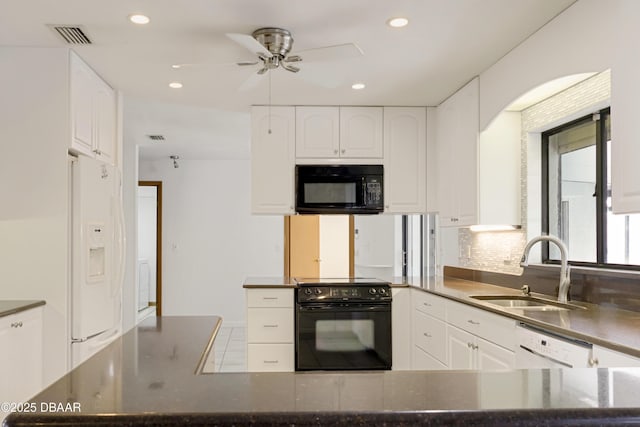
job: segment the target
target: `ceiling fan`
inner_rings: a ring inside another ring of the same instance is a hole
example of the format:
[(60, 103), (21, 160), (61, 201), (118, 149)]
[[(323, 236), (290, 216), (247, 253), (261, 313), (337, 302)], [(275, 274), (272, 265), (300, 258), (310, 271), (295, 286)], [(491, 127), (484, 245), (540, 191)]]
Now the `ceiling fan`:
[[(281, 68), (293, 73), (298, 73), (302, 69), (298, 65), (303, 62), (308, 63), (340, 60), (362, 56), (364, 52), (354, 43), (350, 43), (307, 49), (291, 54), (294, 40), (289, 30), (280, 28), (266, 27), (255, 30), (251, 35), (236, 33), (226, 33), (227, 37), (244, 47), (257, 56), (258, 60), (237, 62), (238, 66), (247, 66), (260, 65), (259, 69), (241, 86), (240, 90), (246, 90), (254, 86), (264, 74), (271, 70)], [(334, 86), (334, 79), (322, 74), (307, 73), (307, 69), (302, 72), (301, 77), (314, 83), (329, 87)]]

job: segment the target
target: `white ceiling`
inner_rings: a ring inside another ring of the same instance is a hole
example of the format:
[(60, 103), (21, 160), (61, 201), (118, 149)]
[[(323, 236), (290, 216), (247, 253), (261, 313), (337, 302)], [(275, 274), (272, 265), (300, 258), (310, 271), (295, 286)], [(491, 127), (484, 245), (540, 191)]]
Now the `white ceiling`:
[[(183, 106), (181, 115), (196, 107), (245, 113), (251, 104), (266, 104), (268, 100), (267, 78), (250, 91), (237, 91), (238, 87), (258, 68), (236, 66), (235, 61), (253, 59), (249, 52), (226, 37), (225, 33), (250, 33), (259, 27), (274, 26), (290, 29), (295, 40), (292, 51), (351, 42), (355, 43), (365, 52), (362, 57), (321, 64), (302, 64), (299, 76), (279, 69), (272, 73), (272, 104), (344, 105), (437, 105), (472, 78), (482, 72), (575, 1), (564, 0), (228, 0), (2, 0), (0, 19), (0, 45), (47, 46), (66, 46), (46, 24), (81, 25), (94, 44), (73, 47), (98, 73), (127, 97), (136, 98), (140, 106), (158, 104)], [(334, 89), (308, 83), (302, 76), (313, 77), (318, 71), (341, 83)], [(146, 26), (135, 26), (126, 19), (131, 13), (145, 13), (152, 21)], [(409, 26), (393, 30), (384, 23), (393, 16), (409, 17)], [(350, 86), (355, 80), (367, 84), (366, 90), (354, 91)], [(169, 89), (170, 81), (182, 81), (183, 89)], [(196, 63), (177, 70), (170, 67), (176, 63)], [(172, 115), (163, 106), (164, 117)], [(155, 122), (149, 112), (146, 119)]]

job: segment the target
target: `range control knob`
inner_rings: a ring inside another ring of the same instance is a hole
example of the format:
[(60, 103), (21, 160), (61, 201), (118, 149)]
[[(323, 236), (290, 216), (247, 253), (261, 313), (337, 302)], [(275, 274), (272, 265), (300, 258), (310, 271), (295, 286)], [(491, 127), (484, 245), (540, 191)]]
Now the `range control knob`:
[(387, 290), (384, 288), (380, 288), (379, 291), (380, 294), (385, 295), (387, 294)]
[(312, 294), (312, 290), (308, 288), (307, 287), (304, 291), (304, 292), (306, 295), (310, 295)]
[(322, 292), (323, 291), (319, 288), (315, 288), (314, 290), (315, 294), (320, 295)]
[(369, 292), (371, 295), (375, 295), (377, 292), (375, 288), (371, 288), (370, 287)]

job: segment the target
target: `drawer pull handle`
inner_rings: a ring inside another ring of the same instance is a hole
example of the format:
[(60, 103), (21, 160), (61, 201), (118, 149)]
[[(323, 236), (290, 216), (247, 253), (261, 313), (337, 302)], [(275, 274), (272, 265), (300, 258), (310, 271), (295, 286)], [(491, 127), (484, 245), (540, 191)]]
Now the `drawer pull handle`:
[(423, 333), (424, 336), (428, 338), (431, 338), (432, 336), (431, 334), (424, 332), (426, 333)]
[(280, 325), (276, 324), (266, 324), (264, 325), (263, 326), (263, 327), (268, 328), (276, 328)]
[(280, 362), (277, 360), (264, 360), (263, 363), (268, 364), (276, 364)]
[(16, 328), (22, 327), (24, 322), (20, 321), (18, 322), (11, 323), (11, 327)]
[(423, 302), (423, 304), (424, 306), (431, 307), (431, 304), (427, 303), (428, 302)]
[(477, 322), (472, 320), (468, 320), (468, 324), (469, 323), (473, 325), (479, 325), (480, 323), (481, 322)]
[(276, 300), (279, 298), (277, 297), (263, 297), (263, 300)]

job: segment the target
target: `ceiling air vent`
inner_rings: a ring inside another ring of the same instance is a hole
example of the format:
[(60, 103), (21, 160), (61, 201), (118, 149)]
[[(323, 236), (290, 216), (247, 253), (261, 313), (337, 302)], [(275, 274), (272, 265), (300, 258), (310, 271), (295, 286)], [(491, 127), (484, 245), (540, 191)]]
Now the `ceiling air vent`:
[(164, 139), (166, 138), (162, 135), (148, 135), (148, 138), (155, 142), (162, 141), (166, 140)]
[(88, 37), (84, 31), (81, 26), (72, 26), (52, 25), (51, 28), (68, 44), (72, 44), (76, 45), (81, 44), (83, 45), (92, 44), (91, 40)]

